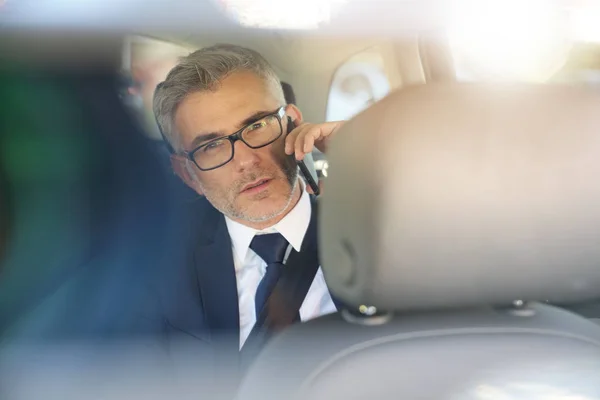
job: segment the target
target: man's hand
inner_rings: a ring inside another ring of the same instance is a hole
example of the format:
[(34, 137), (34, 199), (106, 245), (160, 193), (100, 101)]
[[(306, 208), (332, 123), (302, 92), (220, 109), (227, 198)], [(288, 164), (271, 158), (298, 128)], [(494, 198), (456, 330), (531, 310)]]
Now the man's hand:
[(326, 153), (328, 145), (331, 139), (342, 125), (345, 121), (337, 121), (333, 122), (328, 122), (319, 124), (303, 123), (298, 126), (286, 137), (285, 150), (286, 154), (290, 155), (295, 153), (296, 160), (302, 160), (306, 154), (311, 153), (315, 147), (322, 152)]

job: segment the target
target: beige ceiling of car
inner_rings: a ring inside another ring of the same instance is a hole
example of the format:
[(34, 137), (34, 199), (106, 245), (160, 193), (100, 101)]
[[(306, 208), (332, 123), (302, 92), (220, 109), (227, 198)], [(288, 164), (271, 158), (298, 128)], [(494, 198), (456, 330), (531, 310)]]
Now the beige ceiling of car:
[(294, 32), (265, 32), (261, 34), (247, 35), (241, 35), (237, 32), (228, 33), (224, 32), (214, 39), (201, 35), (188, 35), (184, 41), (194, 45), (199, 48), (217, 43), (232, 43), (252, 48), (260, 52), (284, 74), (320, 72), (334, 69), (351, 56), (364, 49), (378, 44), (380, 41), (376, 39), (358, 39), (322, 38)]

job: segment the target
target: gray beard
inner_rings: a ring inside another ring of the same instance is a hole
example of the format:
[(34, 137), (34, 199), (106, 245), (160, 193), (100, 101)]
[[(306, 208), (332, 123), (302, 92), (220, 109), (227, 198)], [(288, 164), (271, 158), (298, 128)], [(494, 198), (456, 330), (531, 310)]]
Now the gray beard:
[[(254, 218), (254, 217), (246, 215), (243, 210), (235, 210), (233, 206), (230, 204), (224, 207), (220, 207), (216, 205), (216, 202), (212, 202), (210, 198), (206, 197), (212, 205), (220, 212), (231, 219), (235, 219), (245, 221), (251, 223), (261, 223), (277, 217), (284, 213), (288, 208), (292, 202), (295, 191), (299, 183), (299, 173), (298, 168), (296, 165), (295, 168), (288, 168), (284, 169), (284, 173), (291, 187), (290, 193), (285, 205), (281, 209), (269, 214)], [(199, 181), (200, 189), (205, 191)]]
[[(253, 218), (248, 216), (238, 215), (234, 216), (235, 218), (249, 222), (254, 223), (261, 223), (277, 217), (287, 210), (293, 200), (293, 196), (297, 187), (299, 183), (298, 177), (297, 176), (292, 186), (290, 194), (287, 201), (285, 205), (282, 209), (272, 213), (257, 218)], [(233, 216), (229, 215), (230, 219)]]

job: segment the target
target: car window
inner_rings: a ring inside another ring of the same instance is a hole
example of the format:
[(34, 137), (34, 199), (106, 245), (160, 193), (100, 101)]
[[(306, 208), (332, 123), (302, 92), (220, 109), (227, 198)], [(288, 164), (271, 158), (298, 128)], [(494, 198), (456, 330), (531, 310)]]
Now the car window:
[(553, 82), (561, 83), (578, 84), (596, 87), (600, 89), (600, 44), (594, 43), (576, 43), (573, 47), (564, 65), (550, 80)]
[(327, 121), (347, 120), (388, 94), (390, 90), (390, 80), (385, 68), (384, 60), (381, 51), (377, 48), (372, 48), (354, 55), (335, 70), (330, 88), (326, 114)]
[(124, 50), (124, 68), (129, 74), (132, 80), (129, 96), (129, 103), (140, 112), (147, 132), (153, 139), (160, 139), (160, 134), (156, 126), (152, 109), (152, 103), (154, 91), (157, 85), (165, 79), (168, 73), (176, 64), (179, 58), (188, 55), (193, 49), (185, 46), (147, 37), (134, 36), (126, 39)]
[[(452, 51), (456, 77), (460, 81), (510, 81), (544, 83), (597, 84), (600, 80), (600, 30), (597, 23), (598, 8), (581, 8), (573, 7), (557, 8), (552, 6), (550, 2), (532, 1), (530, 2), (500, 2), (489, 4), (477, 2), (478, 19), (465, 19), (459, 7), (447, 32)], [(510, 29), (506, 29), (506, 21), (510, 21)]]
[(490, 71), (483, 71), (472, 64), (466, 63), (461, 54), (454, 53), (457, 78), (460, 81), (512, 80), (530, 82), (571, 84), (591, 86), (600, 88), (600, 44), (587, 42), (578, 42), (571, 45), (568, 52), (551, 68), (544, 68), (544, 65), (540, 66), (542, 73), (506, 75), (495, 75)]

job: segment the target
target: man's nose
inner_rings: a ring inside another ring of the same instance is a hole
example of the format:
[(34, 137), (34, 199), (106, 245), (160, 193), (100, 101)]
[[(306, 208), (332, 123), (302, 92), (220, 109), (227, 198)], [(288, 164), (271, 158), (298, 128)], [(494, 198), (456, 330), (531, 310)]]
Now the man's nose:
[(259, 158), (256, 150), (252, 149), (240, 140), (239, 140), (234, 143), (234, 157), (232, 161), (235, 165), (238, 170), (243, 170), (247, 168), (255, 165), (259, 162)]

